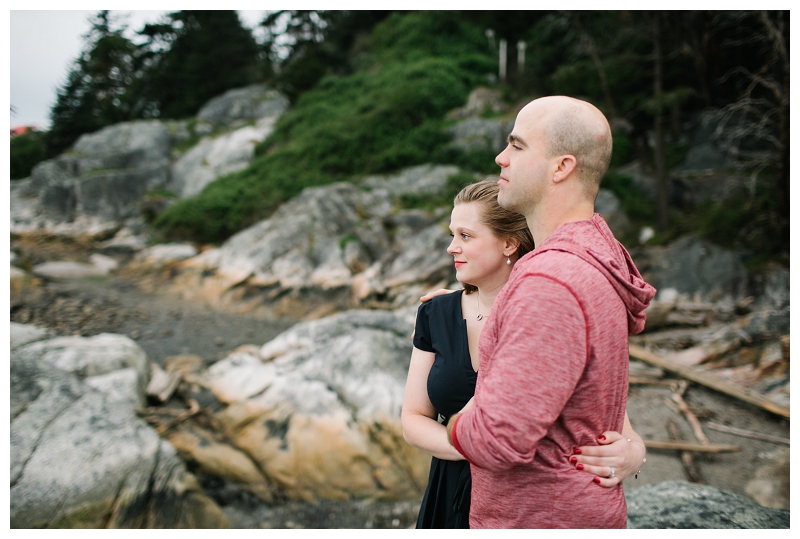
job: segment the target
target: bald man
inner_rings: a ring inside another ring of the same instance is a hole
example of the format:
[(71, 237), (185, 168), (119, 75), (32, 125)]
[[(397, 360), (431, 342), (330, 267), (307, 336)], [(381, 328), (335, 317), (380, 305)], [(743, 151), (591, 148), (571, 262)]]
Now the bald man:
[(628, 373), (628, 336), (644, 329), (645, 311), (656, 290), (643, 281), (625, 248), (617, 241), (601, 216), (594, 212), (594, 201), (611, 158), (612, 136), (606, 117), (590, 103), (563, 96), (551, 96), (532, 101), (519, 112), (506, 149), (495, 158), (501, 168), (498, 201), (501, 206), (525, 215), (537, 248), (517, 262), (506, 285), (498, 296), (479, 342), (481, 368), (473, 400), (447, 424), (448, 440), (473, 465), (470, 528), (626, 528), (627, 514), (622, 484), (605, 489), (577, 469), (569, 460), (575, 447), (596, 444), (596, 432), (622, 431), (625, 419)]

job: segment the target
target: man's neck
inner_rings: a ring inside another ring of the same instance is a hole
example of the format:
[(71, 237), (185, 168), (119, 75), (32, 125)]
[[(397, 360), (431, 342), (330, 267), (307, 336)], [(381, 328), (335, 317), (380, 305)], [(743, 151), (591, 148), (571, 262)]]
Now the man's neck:
[(589, 202), (585, 202), (568, 207), (558, 206), (553, 206), (536, 209), (526, 216), (527, 223), (537, 247), (549, 238), (558, 228), (566, 223), (592, 219), (594, 212), (594, 204)]

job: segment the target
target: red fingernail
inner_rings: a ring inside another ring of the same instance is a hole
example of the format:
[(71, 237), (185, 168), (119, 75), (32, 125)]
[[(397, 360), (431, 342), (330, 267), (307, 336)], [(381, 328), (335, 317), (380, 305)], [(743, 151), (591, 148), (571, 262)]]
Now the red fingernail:
[(599, 440), (604, 441), (606, 440), (606, 437), (603, 435), (602, 434), (599, 438)]
[(582, 452), (580, 448), (575, 448), (574, 451), (575, 454), (581, 454)]
[(583, 470), (584, 468), (585, 467), (581, 464), (577, 464), (576, 469), (579, 470)]
[(600, 483), (600, 478), (598, 477), (594, 477), (593, 479), (593, 483), (594, 482), (598, 484)]
[(574, 464), (575, 463), (577, 462), (577, 457), (574, 457), (574, 456), (570, 458), (570, 462)]

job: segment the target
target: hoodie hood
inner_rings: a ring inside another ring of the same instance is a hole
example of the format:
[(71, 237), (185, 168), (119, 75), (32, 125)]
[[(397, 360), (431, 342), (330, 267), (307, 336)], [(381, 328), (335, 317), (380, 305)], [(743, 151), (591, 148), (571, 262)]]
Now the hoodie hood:
[(656, 293), (656, 289), (644, 281), (628, 252), (617, 240), (600, 214), (595, 213), (591, 220), (566, 223), (560, 227), (531, 254), (537, 254), (551, 250), (559, 250), (575, 254), (598, 269), (612, 285), (626, 307), (629, 335), (640, 333), (644, 329), (646, 319), (645, 310)]

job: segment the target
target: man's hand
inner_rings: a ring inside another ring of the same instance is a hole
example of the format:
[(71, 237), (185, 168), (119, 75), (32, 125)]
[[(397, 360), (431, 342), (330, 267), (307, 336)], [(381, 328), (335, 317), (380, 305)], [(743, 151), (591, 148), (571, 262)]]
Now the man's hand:
[(452, 435), (452, 431), (457, 418), (472, 407), (474, 400), (473, 396), (464, 407), (463, 409), (451, 417), (448, 422), (447, 427), (447, 434), (448, 442), (453, 445)]
[(454, 292), (454, 290), (446, 289), (438, 289), (434, 291), (429, 292), (424, 295), (420, 297), (420, 302), (423, 303), (437, 296)]
[[(454, 290), (444, 289), (438, 289), (428, 293), (420, 297), (420, 302), (423, 303), (430, 300), (434, 297), (448, 293), (454, 292)], [(415, 332), (412, 329), (411, 339), (413, 340)], [(416, 324), (416, 317), (415, 319), (415, 326)]]

